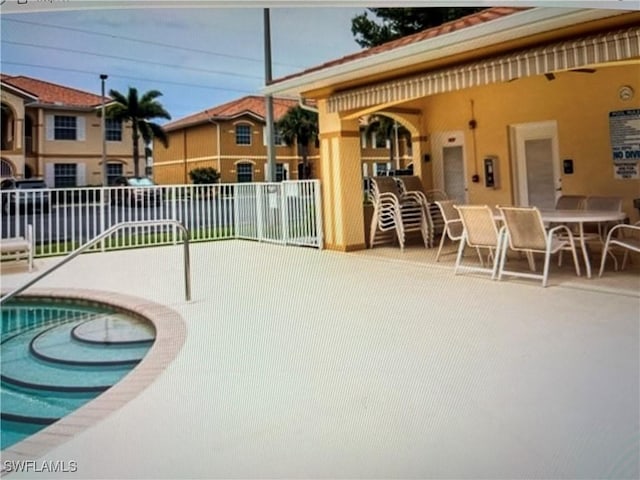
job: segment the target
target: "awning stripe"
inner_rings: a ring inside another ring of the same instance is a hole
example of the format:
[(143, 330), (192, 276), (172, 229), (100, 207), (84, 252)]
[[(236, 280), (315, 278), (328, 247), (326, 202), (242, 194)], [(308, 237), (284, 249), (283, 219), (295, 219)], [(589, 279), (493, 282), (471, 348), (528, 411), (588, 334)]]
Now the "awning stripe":
[(338, 93), (328, 99), (328, 108), (331, 112), (352, 110), (392, 102), (405, 101), (426, 96), (495, 83), (552, 72), (580, 68), (600, 63), (625, 60), (640, 57), (640, 26), (627, 29), (539, 47), (431, 72)]

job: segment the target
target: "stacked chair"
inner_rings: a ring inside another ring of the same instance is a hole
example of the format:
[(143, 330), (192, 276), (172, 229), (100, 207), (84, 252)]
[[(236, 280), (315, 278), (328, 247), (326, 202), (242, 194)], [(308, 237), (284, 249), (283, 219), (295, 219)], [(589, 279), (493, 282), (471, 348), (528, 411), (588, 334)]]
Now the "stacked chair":
[[(424, 212), (428, 225), (429, 238), (428, 239), (429, 247), (433, 247), (434, 243), (435, 227), (437, 221), (439, 230), (441, 233), (443, 223), (437, 207), (434, 202), (434, 198), (433, 191), (425, 191), (423, 187), (422, 182), (418, 176), (398, 176), (396, 180), (404, 197), (407, 198), (413, 198), (422, 204)], [(434, 215), (436, 218), (436, 222), (434, 222)], [(428, 194), (432, 200), (427, 197)], [(447, 194), (443, 194), (445, 198)], [(437, 198), (440, 199), (440, 194)]]
[(423, 198), (416, 194), (404, 194), (394, 177), (380, 176), (371, 178), (372, 194), (374, 209), (370, 230), (370, 249), (376, 244), (391, 241), (397, 239), (401, 249), (404, 249), (406, 234), (410, 232), (420, 232), (426, 248), (430, 247), (430, 235), (429, 222), (425, 210)]

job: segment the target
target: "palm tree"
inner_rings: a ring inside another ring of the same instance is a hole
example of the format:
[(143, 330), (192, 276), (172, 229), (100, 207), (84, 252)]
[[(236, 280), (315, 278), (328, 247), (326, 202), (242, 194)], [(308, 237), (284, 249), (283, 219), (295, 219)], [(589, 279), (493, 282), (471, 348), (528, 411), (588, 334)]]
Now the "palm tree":
[(302, 157), (303, 170), (302, 174), (304, 180), (310, 178), (310, 171), (308, 159), (308, 148), (311, 141), (315, 142), (318, 136), (318, 114), (309, 110), (305, 109), (298, 105), (289, 109), (287, 113), (275, 124), (275, 129), (279, 131), (285, 143), (289, 146), (297, 144), (299, 153)]
[[(367, 136), (374, 132), (382, 138), (386, 140), (389, 146), (389, 155), (390, 161), (393, 165), (396, 154), (400, 154), (396, 150), (396, 129), (397, 131), (397, 138), (406, 138), (409, 142), (411, 137), (410, 133), (406, 128), (389, 117), (382, 115), (373, 115), (367, 119), (366, 134)], [(396, 168), (400, 168), (399, 159), (397, 159)]]
[(156, 118), (172, 119), (170, 115), (156, 99), (163, 94), (155, 89), (145, 93), (139, 98), (137, 88), (130, 87), (126, 96), (115, 90), (110, 90), (109, 94), (113, 101), (109, 106), (106, 113), (107, 118), (118, 120), (131, 123), (132, 130), (134, 174), (139, 178), (139, 141), (142, 136), (145, 146), (149, 146), (154, 138), (158, 139), (164, 146), (168, 147), (168, 138), (161, 126), (149, 120)]

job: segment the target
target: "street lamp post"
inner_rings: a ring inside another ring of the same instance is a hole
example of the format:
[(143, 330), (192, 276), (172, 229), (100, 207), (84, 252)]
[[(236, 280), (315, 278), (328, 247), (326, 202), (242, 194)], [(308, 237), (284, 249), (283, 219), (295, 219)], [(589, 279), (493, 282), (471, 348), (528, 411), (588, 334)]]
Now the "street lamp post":
[(105, 74), (100, 74), (101, 86), (101, 121), (102, 143), (102, 164), (103, 182), (103, 186), (108, 186), (108, 174), (106, 154), (106, 130), (105, 107), (105, 81), (109, 76)]

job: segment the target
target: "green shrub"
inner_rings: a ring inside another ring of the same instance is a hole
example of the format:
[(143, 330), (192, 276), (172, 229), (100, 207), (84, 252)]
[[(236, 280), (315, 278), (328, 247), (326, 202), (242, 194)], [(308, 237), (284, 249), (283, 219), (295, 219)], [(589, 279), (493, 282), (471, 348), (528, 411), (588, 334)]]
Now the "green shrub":
[(196, 168), (190, 171), (189, 175), (193, 184), (210, 184), (219, 183), (220, 175), (215, 168), (209, 167), (199, 167), (201, 168)]

